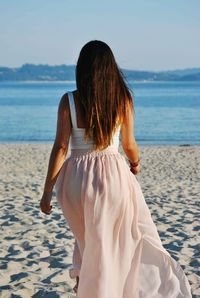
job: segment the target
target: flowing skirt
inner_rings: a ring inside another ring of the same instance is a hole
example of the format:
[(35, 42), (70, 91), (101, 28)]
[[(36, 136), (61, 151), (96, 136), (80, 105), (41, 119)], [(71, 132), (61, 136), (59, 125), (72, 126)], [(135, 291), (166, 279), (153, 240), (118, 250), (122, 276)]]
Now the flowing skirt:
[(75, 244), (73, 254), (73, 264), (69, 272), (71, 278), (79, 277), (78, 298), (167, 298), (192, 297), (190, 285), (184, 272), (178, 262), (173, 259), (163, 246), (138, 182), (136, 178), (131, 172), (125, 158), (116, 147), (110, 146), (102, 151), (90, 151), (72, 150), (70, 155), (65, 161), (58, 176), (55, 186), (57, 200), (75, 238)]

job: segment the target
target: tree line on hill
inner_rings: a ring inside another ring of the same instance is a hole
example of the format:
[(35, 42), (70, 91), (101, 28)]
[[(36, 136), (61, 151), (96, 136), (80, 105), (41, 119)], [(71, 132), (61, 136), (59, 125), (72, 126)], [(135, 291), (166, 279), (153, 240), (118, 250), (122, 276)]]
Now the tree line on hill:
[[(5, 67), (0, 67), (0, 81), (75, 81), (75, 65), (61, 65), (53, 66), (41, 64), (37, 65), (31, 64), (25, 64), (20, 67), (15, 68)], [(189, 81), (200, 81), (200, 68), (191, 68), (189, 69), (178, 70), (164, 71), (147, 71), (133, 70), (121, 69), (124, 76), (127, 81)]]

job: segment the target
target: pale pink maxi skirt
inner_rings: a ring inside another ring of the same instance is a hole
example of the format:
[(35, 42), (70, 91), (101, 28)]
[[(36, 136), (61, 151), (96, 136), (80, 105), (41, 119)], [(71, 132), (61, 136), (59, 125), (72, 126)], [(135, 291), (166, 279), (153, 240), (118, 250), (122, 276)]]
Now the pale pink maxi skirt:
[(119, 153), (117, 148), (111, 146), (100, 152), (85, 152), (78, 150), (72, 150), (71, 154), (65, 161), (60, 172), (55, 186), (57, 199), (62, 209), (64, 215), (76, 239), (73, 255), (73, 269), (69, 270), (71, 279), (78, 275), (80, 276), (77, 298), (169, 298), (192, 297), (189, 283), (181, 267), (163, 247), (155, 225), (153, 221), (148, 207), (144, 199), (140, 186), (135, 177), (130, 171), (129, 166), (124, 157)]

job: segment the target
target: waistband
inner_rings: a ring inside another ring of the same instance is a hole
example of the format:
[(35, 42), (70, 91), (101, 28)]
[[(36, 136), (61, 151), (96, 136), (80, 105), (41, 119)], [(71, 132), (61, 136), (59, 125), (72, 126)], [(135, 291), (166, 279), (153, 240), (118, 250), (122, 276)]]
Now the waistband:
[(89, 156), (100, 156), (107, 155), (120, 154), (119, 150), (118, 152), (118, 147), (114, 146), (108, 146), (108, 147), (100, 151), (99, 151), (92, 149), (71, 149), (71, 153), (70, 157), (74, 157)]

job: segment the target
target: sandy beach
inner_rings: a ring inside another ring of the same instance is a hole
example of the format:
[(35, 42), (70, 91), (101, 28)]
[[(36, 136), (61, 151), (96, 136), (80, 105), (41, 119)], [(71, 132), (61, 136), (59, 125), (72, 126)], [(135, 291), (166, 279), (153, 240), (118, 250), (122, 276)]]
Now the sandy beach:
[[(68, 269), (72, 261), (72, 252), (74, 237), (67, 224), (56, 201), (55, 193), (52, 200), (53, 210), (51, 215), (42, 214), (39, 208), (39, 203), (42, 193), (52, 144), (0, 144), (0, 151), (0, 223), (1, 227), (0, 234), (1, 243), (0, 252), (0, 297), (53, 297), (70, 297), (67, 293), (73, 292), (74, 281), (69, 278)], [(178, 260), (188, 278), (192, 288), (193, 297), (200, 297), (200, 264), (200, 221), (200, 146), (139, 146), (141, 159), (141, 173), (137, 176), (153, 218), (158, 230), (164, 246), (176, 260)]]

